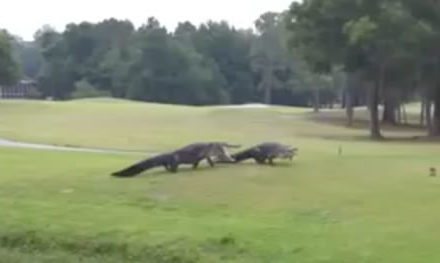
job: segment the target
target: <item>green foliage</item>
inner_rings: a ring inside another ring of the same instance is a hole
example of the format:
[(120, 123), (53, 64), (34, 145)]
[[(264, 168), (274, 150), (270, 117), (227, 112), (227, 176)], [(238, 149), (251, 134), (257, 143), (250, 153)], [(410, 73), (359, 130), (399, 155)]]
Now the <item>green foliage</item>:
[(176, 41), (173, 35), (169, 34), (165, 28), (162, 28), (158, 22), (153, 20), (137, 32), (134, 51), (137, 55), (133, 62), (129, 71), (131, 84), (127, 92), (127, 97), (132, 99), (150, 101), (163, 102), (172, 102), (184, 104), (213, 104), (227, 102), (227, 98), (221, 97), (217, 71), (215, 66), (198, 53), (190, 42), (182, 42)]
[(97, 89), (86, 80), (82, 78), (82, 80), (76, 82), (75, 85), (75, 90), (76, 91), (72, 92), (71, 97), (75, 99), (85, 98), (104, 97), (110, 97), (111, 95), (108, 91), (104, 91), (100, 90)]
[[(35, 43), (21, 45), (21, 52), (26, 55), (22, 63), (28, 75), (33, 77), (38, 67), (39, 89), (44, 96), (59, 99), (66, 99), (77, 96), (75, 84), (85, 78), (96, 90), (108, 92), (111, 97), (148, 101), (194, 105), (241, 103), (260, 101), (291, 105), (306, 105), (310, 94), (298, 96), (291, 84), (296, 76), (294, 66), (295, 55), (288, 52), (283, 21), (284, 14), (265, 13), (256, 22), (259, 31), (255, 33), (250, 30), (237, 30), (225, 22), (215, 22), (209, 21), (197, 27), (188, 22), (180, 23), (174, 32), (168, 32), (155, 17), (149, 18), (144, 25), (136, 29), (129, 21), (112, 19), (108, 19), (98, 23), (83, 22), (78, 24), (70, 23), (63, 32), (57, 32), (46, 25), (35, 34)], [(38, 64), (38, 57), (33, 47), (37, 46), (43, 62)]]
[[(349, 0), (306, 0), (291, 4), (286, 21), (290, 34), (290, 48), (300, 53), (311, 69), (316, 73), (329, 72), (336, 66), (342, 66), (344, 71), (361, 76), (361, 81), (369, 87), (371, 116), (371, 135), (375, 138), (381, 138), (378, 116), (378, 104), (383, 102), (386, 112), (391, 112), (391, 117), (396, 109), (388, 109), (389, 105), (403, 104), (403, 98), (407, 98), (418, 92), (435, 101), (437, 113), (433, 115), (436, 120), (436, 134), (440, 134), (440, 92), (438, 88), (439, 51), (438, 46), (440, 42), (440, 30), (438, 26), (440, 19), (440, 13), (438, 5), (431, 1), (399, 0), (374, 1), (368, 0), (353, 1)], [(408, 83), (412, 83), (414, 87), (409, 87)], [(394, 92), (393, 96), (386, 95)]]
[(374, 34), (377, 29), (378, 26), (368, 17), (362, 17), (358, 20), (352, 21), (347, 22), (347, 24), (345, 24), (343, 29), (344, 33), (348, 35), (349, 43), (349, 44), (354, 45), (361, 43), (364, 41), (368, 41), (375, 38)]
[(264, 102), (267, 104), (271, 104), (272, 100), (272, 93), (274, 88), (281, 88), (285, 85), (282, 80), (280, 80), (276, 74), (277, 72), (288, 71), (292, 65), (293, 59), (289, 54), (284, 42), (283, 33), (284, 35), (284, 26), (281, 22), (283, 18), (281, 14), (269, 12), (262, 15), (255, 23), (257, 29), (259, 34), (253, 43), (251, 50), (251, 65), (253, 70), (261, 75), (259, 82), (257, 85), (264, 93)]
[(253, 36), (246, 31), (239, 31), (232, 28), (225, 22), (217, 23), (213, 22), (209, 22), (200, 26), (194, 35), (192, 42), (196, 49), (208, 62), (213, 67), (216, 77), (218, 86), (221, 90), (221, 94), (227, 94), (231, 103), (242, 103), (254, 99), (256, 93), (256, 89), (254, 83), (254, 76), (250, 67), (249, 50)]
[(34, 42), (23, 41), (23, 40), (15, 36), (12, 40), (13, 47), (15, 60), (16, 60), (20, 67), (20, 70), (24, 78), (36, 79), (41, 70), (43, 62), (43, 58), (40, 49), (36, 43)]
[(9, 35), (8, 35), (6, 31), (0, 30), (0, 85), (7, 85), (12, 84), (18, 79), (19, 75), (19, 68), (17, 63), (13, 56), (13, 51), (11, 43), (11, 39)]
[(29, 91), (29, 97), (33, 99), (42, 99), (43, 97), (41, 92), (35, 87), (31, 87)]

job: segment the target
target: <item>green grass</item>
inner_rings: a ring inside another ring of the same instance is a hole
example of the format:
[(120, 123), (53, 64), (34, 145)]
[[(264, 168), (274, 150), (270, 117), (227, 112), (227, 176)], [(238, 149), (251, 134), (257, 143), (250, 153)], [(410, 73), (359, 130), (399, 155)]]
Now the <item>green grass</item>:
[[(233, 166), (223, 165), (211, 169), (204, 165), (197, 172), (185, 167), (178, 174), (170, 174), (158, 169), (136, 178), (125, 180), (110, 178), (109, 173), (144, 157), (139, 155), (120, 155), (58, 152), (0, 148), (0, 262), (290, 262), (436, 262), (440, 260), (437, 245), (440, 241), (437, 229), (440, 216), (440, 180), (428, 176), (428, 169), (440, 162), (440, 145), (409, 142), (388, 142), (382, 143), (352, 140), (334, 140), (334, 136), (353, 138), (364, 135), (365, 131), (312, 121), (307, 118), (307, 110), (278, 107), (274, 109), (242, 110), (207, 107), (200, 108), (107, 101), (86, 100), (65, 103), (43, 102), (0, 102), (0, 137), (37, 142), (129, 149), (169, 149), (195, 140), (216, 139), (247, 145), (268, 139), (284, 141), (300, 146), (299, 157), (293, 164), (283, 163), (276, 167), (258, 166), (251, 162)], [(390, 130), (386, 134), (395, 135), (411, 132)], [(337, 148), (342, 145), (343, 155), (337, 156)]]
[[(256, 130), (268, 138), (273, 135), (278, 136), (285, 136), (287, 131), (283, 127), (287, 121), (281, 114), (305, 112), (305, 109), (293, 109), (282, 107), (278, 107), (268, 111), (259, 109), (251, 110), (224, 109), (217, 107), (190, 107), (167, 105), (137, 103), (115, 100), (81, 100), (62, 103), (52, 102), (36, 102), (8, 101), (0, 103), (0, 137), (32, 142), (40, 142), (65, 145), (145, 150), (165, 149), (197, 140), (230, 140), (251, 141)], [(267, 120), (280, 125), (268, 127)], [(276, 119), (270, 120), (274, 113), (279, 113)]]

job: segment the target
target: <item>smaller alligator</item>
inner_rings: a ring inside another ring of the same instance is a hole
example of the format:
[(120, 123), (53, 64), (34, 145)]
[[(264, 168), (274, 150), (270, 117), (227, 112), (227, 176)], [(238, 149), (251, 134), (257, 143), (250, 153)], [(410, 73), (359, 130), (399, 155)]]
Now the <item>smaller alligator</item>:
[(284, 159), (288, 159), (293, 162), (293, 158), (297, 153), (298, 149), (290, 146), (274, 142), (265, 142), (267, 143), (262, 143), (255, 146), (242, 151), (231, 155), (235, 162), (241, 162), (249, 159), (253, 159), (259, 164), (265, 164), (267, 160), (270, 165), (274, 165), (274, 159), (279, 158)]
[(222, 142), (208, 142), (206, 143), (193, 143), (172, 152), (164, 153), (142, 161), (136, 163), (122, 170), (112, 173), (112, 176), (119, 177), (133, 177), (147, 170), (157, 167), (164, 166), (167, 171), (176, 173), (180, 164), (191, 164), (195, 170), (202, 160), (206, 159), (211, 167), (215, 166), (213, 158), (218, 162), (229, 163), (235, 162), (225, 148), (237, 148), (241, 146), (227, 144)]

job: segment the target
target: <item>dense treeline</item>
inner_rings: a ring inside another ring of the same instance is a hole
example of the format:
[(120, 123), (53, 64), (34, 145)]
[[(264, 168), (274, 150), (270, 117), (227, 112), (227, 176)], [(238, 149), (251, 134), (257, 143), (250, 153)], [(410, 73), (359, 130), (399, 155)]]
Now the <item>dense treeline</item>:
[[(373, 138), (381, 138), (380, 120), (394, 125), (399, 122), (401, 104), (412, 98), (418, 98), (423, 101), (421, 112), (421, 123), (426, 125), (430, 136), (440, 136), (440, 6), (439, 1), (401, 0), (304, 0), (292, 3), (287, 18), (290, 47), (298, 52), (315, 73), (327, 73), (338, 67), (347, 73), (347, 88), (345, 94), (349, 124), (351, 123), (353, 112), (351, 105), (353, 94), (366, 93), (370, 112), (370, 133)], [(379, 116), (379, 104), (383, 105), (383, 115)]]
[[(265, 13), (255, 21), (256, 31), (236, 29), (225, 22), (209, 22), (196, 26), (188, 22), (181, 22), (174, 31), (170, 32), (154, 18), (149, 18), (145, 24), (136, 29), (130, 21), (112, 19), (108, 19), (98, 23), (89, 23), (69, 24), (63, 32), (58, 32), (47, 26), (40, 29), (35, 35), (35, 41), (28, 43), (15, 38), (14, 42), (15, 58), (20, 62), (22, 74), (38, 80), (38, 87), (41, 97), (50, 97), (60, 100), (83, 97), (102, 96), (109, 96), (136, 100), (196, 105), (259, 102), (302, 106), (311, 105), (331, 105), (338, 99), (340, 92), (334, 88), (334, 78), (328, 74), (315, 79), (313, 74), (288, 50), (284, 18), (284, 14), (272, 13)], [(316, 100), (316, 92), (320, 93), (319, 100)]]

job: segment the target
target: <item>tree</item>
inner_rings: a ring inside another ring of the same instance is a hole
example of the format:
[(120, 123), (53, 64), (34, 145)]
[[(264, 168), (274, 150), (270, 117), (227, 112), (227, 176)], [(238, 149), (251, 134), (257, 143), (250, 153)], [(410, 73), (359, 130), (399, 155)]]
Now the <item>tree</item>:
[(196, 51), (208, 60), (214, 67), (218, 69), (220, 75), (221, 87), (223, 93), (228, 94), (228, 99), (230, 103), (241, 103), (256, 99), (258, 95), (255, 88), (254, 81), (255, 77), (251, 69), (249, 54), (249, 50), (254, 37), (247, 31), (240, 31), (230, 27), (228, 23), (224, 22), (215, 22), (210, 21), (201, 25), (198, 29), (193, 41)]
[(76, 91), (72, 92), (71, 97), (76, 99), (83, 98), (104, 97), (109, 97), (110, 93), (106, 91), (101, 91), (97, 89), (86, 80), (84, 78), (83, 80), (77, 81), (75, 84), (75, 90)]
[(14, 59), (12, 53), (12, 48), (10, 38), (6, 31), (0, 31), (0, 85), (6, 85), (13, 84), (17, 80), (19, 76), (18, 65)]
[[(416, 19), (412, 33), (407, 36), (412, 37), (413, 41), (411, 47), (417, 55), (417, 71), (419, 75), (419, 80), (422, 90), (422, 94), (425, 99), (427, 124), (429, 136), (440, 136), (440, 90), (439, 86), (440, 80), (439, 74), (440, 70), (440, 7), (437, 1), (426, 1), (402, 0)], [(431, 124), (431, 104), (434, 104), (434, 110)], [(414, 42), (414, 39), (419, 40)]]
[[(332, 72), (312, 72), (308, 69), (303, 72), (294, 65), (300, 59), (295, 52), (290, 53), (286, 45), (286, 32), (283, 21), (286, 13), (265, 13), (257, 21), (258, 32), (236, 29), (225, 22), (215, 22), (209, 21), (197, 27), (188, 22), (181, 22), (174, 32), (168, 32), (157, 19), (151, 18), (139, 28), (135, 29), (131, 22), (125, 20), (107, 19), (97, 23), (83, 22), (69, 24), (64, 31), (58, 32), (47, 26), (38, 31), (32, 44), (41, 55), (42, 63), (38, 66), (31, 66), (30, 59), (21, 63), (23, 67), (35, 72), (38, 67), (38, 88), (43, 95), (63, 100), (78, 96), (78, 83), (89, 85), (79, 85), (101, 94), (110, 94), (115, 97), (147, 101), (190, 104), (208, 104), (243, 103), (263, 100), (269, 103), (303, 106), (313, 104), (318, 108), (324, 105), (332, 105), (338, 95), (333, 80)], [(294, 84), (296, 78), (303, 82), (302, 86)], [(16, 50), (24, 50), (24, 45), (19, 44)], [(305, 81), (307, 73), (311, 75), (310, 81)]]
[(282, 17), (279, 13), (269, 12), (260, 16), (260, 17), (255, 23), (255, 25), (259, 34), (255, 40), (251, 51), (252, 67), (255, 71), (261, 74), (261, 78), (258, 85), (264, 92), (264, 101), (267, 105), (272, 103), (272, 95), (273, 89), (281, 86), (282, 85), (275, 72), (284, 70), (289, 67), (290, 60), (284, 41), (282, 33), (284, 29), (282, 22)]
[(44, 61), (41, 71), (38, 78), (40, 92), (46, 97), (51, 97), (55, 99), (67, 99), (72, 91), (74, 90), (74, 70), (72, 61), (68, 56), (66, 49), (66, 45), (62, 34), (59, 33), (50, 27), (45, 26), (35, 34), (35, 40), (41, 51)]
[(11, 37), (11, 41), (13, 49), (14, 59), (18, 63), (20, 71), (24, 78), (36, 79), (41, 69), (43, 63), (43, 59), (40, 50), (38, 46), (35, 42), (31, 41), (25, 41), (18, 36)]
[(387, 76), (401, 58), (409, 39), (405, 35), (400, 33), (413, 26), (415, 21), (409, 10), (401, 1), (395, 0), (380, 1), (362, 0), (358, 1), (344, 0), (307, 0), (300, 3), (292, 3), (287, 21), (289, 29), (293, 32), (291, 39), (292, 46), (300, 49), (303, 53), (306, 60), (315, 72), (327, 72), (335, 65), (343, 65), (345, 71), (353, 73), (361, 70), (363, 79), (367, 81), (369, 93), (370, 127), (370, 136), (375, 139), (381, 139), (381, 135), (378, 112), (378, 106), (381, 100), (381, 95), (385, 90), (389, 91), (387, 84)]
[(155, 19), (152, 18), (137, 32), (135, 50), (136, 58), (133, 62), (130, 71), (131, 84), (128, 91), (128, 97), (134, 99), (148, 101), (181, 103), (188, 104), (198, 104), (221, 103), (228, 99), (219, 87), (218, 72), (215, 67), (201, 56), (193, 47), (177, 41)]

